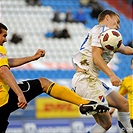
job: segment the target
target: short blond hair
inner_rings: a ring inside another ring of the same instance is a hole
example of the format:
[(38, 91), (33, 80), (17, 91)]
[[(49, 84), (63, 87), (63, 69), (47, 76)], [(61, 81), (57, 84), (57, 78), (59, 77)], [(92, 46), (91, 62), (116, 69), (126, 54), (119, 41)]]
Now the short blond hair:
[(119, 15), (115, 12), (111, 10), (105, 10), (101, 12), (98, 16), (98, 23), (99, 23), (104, 20), (104, 19), (106, 15), (113, 16), (118, 16), (119, 18)]

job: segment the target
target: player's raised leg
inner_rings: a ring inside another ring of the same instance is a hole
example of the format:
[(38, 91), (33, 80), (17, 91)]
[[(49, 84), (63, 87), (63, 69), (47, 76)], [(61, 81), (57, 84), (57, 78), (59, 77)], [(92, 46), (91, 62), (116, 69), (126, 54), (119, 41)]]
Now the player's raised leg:
[[(64, 86), (62, 86), (56, 83), (52, 82), (45, 78), (41, 78), (39, 79), (40, 81), (44, 92), (53, 97), (57, 99), (69, 102), (76, 105), (80, 106), (80, 110), (82, 114), (84, 114), (89, 113), (93, 111), (97, 112), (98, 113), (106, 112), (109, 108), (103, 105), (96, 104), (98, 103), (93, 101), (92, 101), (84, 99), (85, 98), (82, 98), (78, 95), (72, 91), (68, 88)], [(84, 110), (84, 113), (83, 112)]]

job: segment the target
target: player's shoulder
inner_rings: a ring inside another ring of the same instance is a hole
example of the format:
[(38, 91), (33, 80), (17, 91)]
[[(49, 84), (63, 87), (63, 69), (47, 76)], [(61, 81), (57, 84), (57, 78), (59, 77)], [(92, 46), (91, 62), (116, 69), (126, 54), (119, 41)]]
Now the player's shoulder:
[(91, 30), (92, 33), (97, 32), (101, 33), (108, 29), (110, 29), (104, 25), (97, 24), (99, 25), (95, 25)]
[(95, 31), (95, 30), (99, 29), (99, 25), (94, 25), (96, 26), (92, 27), (91, 31)]

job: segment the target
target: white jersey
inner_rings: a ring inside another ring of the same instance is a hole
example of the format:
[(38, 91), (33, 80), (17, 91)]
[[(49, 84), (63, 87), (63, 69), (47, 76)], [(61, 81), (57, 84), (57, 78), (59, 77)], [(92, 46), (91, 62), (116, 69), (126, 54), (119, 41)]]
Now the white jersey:
[[(95, 25), (90, 31), (82, 45), (79, 52), (73, 56), (73, 64), (79, 66), (80, 68), (84, 69), (85, 72), (76, 72), (73, 77), (72, 80), (72, 90), (79, 95), (85, 99), (94, 100), (99, 103), (100, 102), (101, 102), (106, 105), (107, 105), (107, 101), (105, 97), (113, 91), (113, 90), (100, 81), (98, 78), (99, 71), (100, 71), (96, 65), (94, 64), (92, 56), (92, 46), (101, 47), (100, 40), (99, 38), (101, 33), (108, 29), (110, 29), (109, 28), (102, 25)], [(102, 56), (106, 63), (110, 63), (109, 62), (112, 58), (114, 54), (115, 53), (111, 51), (111, 52), (104, 50), (104, 51)]]
[[(76, 54), (74, 55), (72, 60), (73, 60), (74, 65), (76, 65), (85, 70), (85, 72), (93, 77), (94, 76), (95, 78), (98, 77), (99, 71), (100, 71), (97, 67), (93, 62), (92, 55), (92, 46), (101, 47), (102, 47), (100, 43), (100, 39), (99, 38), (101, 33), (110, 28), (107, 27), (102, 25), (97, 25), (95, 26), (91, 29), (89, 33), (85, 39), (85, 40), (81, 46), (80, 51)], [(111, 52), (106, 50), (105, 49), (102, 56), (105, 62), (108, 63), (109, 63), (109, 62), (112, 58), (114, 54), (114, 53), (112, 50)]]

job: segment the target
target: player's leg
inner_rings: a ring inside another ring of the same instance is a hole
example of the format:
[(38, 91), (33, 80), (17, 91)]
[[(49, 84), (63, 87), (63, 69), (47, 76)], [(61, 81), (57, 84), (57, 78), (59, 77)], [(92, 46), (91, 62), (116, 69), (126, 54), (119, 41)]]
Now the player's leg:
[(64, 86), (62, 86), (56, 83), (52, 82), (49, 80), (45, 78), (41, 78), (39, 79), (40, 81), (44, 92), (53, 97), (60, 100), (66, 101), (79, 106), (79, 105), (83, 105), (79, 107), (81, 108), (80, 109), (84, 110), (85, 113), (92, 111), (101, 112), (107, 112), (105, 111), (109, 110), (109, 108), (103, 105), (97, 104), (97, 102), (95, 102), (92, 100), (93, 101), (87, 100), (81, 97), (72, 91), (68, 88)]
[[(102, 104), (106, 106), (107, 104), (107, 102), (104, 96), (104, 91), (103, 86), (102, 86), (100, 81), (97, 79), (94, 80), (96, 81), (91, 80), (89, 75), (82, 73), (76, 73), (73, 78), (72, 81), (72, 85), (73, 89), (77, 94), (86, 99), (92, 99), (96, 101), (97, 103)], [(108, 111), (105, 113), (98, 114), (93, 111), (92, 114), (94, 113), (95, 115), (94, 115), (93, 115), (95, 119), (97, 123), (97, 124), (92, 127), (88, 132), (95, 133), (98, 131), (100, 132), (98, 133), (103, 133), (107, 131), (110, 127), (112, 125), (111, 121), (111, 117)]]
[(8, 119), (10, 113), (8, 111), (9, 109), (7, 105), (3, 105), (5, 106), (0, 107), (0, 133), (5, 133), (6, 130), (8, 125), (9, 124)]
[(95, 118), (95, 119), (97, 123), (90, 129), (88, 133), (90, 132), (91, 133), (105, 133), (112, 125), (112, 118), (109, 113), (108, 111), (104, 113), (99, 114), (101, 113), (99, 113), (92, 116)]
[(118, 109), (118, 114), (119, 128), (120, 126), (121, 130), (125, 130), (126, 128), (127, 132), (127, 133), (131, 133), (132, 131), (131, 132), (132, 127), (130, 121), (130, 115), (129, 110), (128, 103), (127, 99), (120, 95), (114, 91), (112, 92), (106, 96), (106, 98), (108, 102), (109, 106), (113, 107)]
[(56, 83), (52, 82), (49, 80), (45, 78), (41, 78), (39, 79), (40, 81), (44, 92), (53, 97), (57, 99), (62, 100), (75, 104), (79, 106), (81, 104), (88, 104), (89, 102), (89, 101), (82, 98), (66, 87), (64, 86), (62, 86)]
[[(79, 96), (66, 87), (58, 85), (58, 84), (52, 82), (45, 78), (41, 78), (39, 79), (23, 81), (22, 82), (18, 84), (21, 89), (23, 92), (27, 101), (28, 102), (35, 98), (37, 96), (44, 92), (55, 98), (69, 102), (77, 105), (84, 104), (88, 104), (90, 101), (83, 99)], [(11, 112), (12, 112), (18, 109), (17, 103), (18, 101), (17, 95), (10, 89), (9, 94), (9, 101), (8, 106), (4, 106), (0, 107), (0, 128), (1, 132), (0, 133), (6, 129), (8, 125), (8, 118)], [(106, 108), (104, 109), (104, 106), (100, 106), (99, 110), (103, 110), (102, 111), (106, 109)], [(6, 109), (4, 108), (7, 107)], [(90, 110), (85, 110), (88, 111)], [(92, 108), (92, 105), (91, 106)]]
[(11, 112), (12, 112), (17, 109), (18, 109), (17, 103), (18, 101), (17, 95), (14, 93), (12, 89), (10, 89), (9, 92), (9, 98), (8, 103), (7, 103), (1, 107), (0, 108), (0, 133), (5, 133), (9, 123), (8, 120), (9, 117)]
[[(39, 78), (39, 79), (23, 81), (24, 82), (19, 83), (19, 85), (23, 92), (26, 98), (27, 102), (28, 102), (33, 99), (40, 94), (44, 92), (53, 97), (57, 99), (69, 102), (79, 106), (81, 104), (89, 104), (91, 102), (88, 100), (86, 100), (82, 98), (76, 94), (68, 88), (64, 86), (59, 85), (56, 83), (52, 82), (49, 80), (45, 78)], [(94, 110), (99, 111), (103, 111), (105, 112), (109, 109), (103, 105), (94, 104), (89, 106), (92, 106), (90, 107), (97, 105), (97, 108), (94, 108)], [(86, 111), (86, 112), (89, 111), (88, 105)], [(85, 106), (84, 108), (86, 108)]]
[[(8, 103), (4, 105), (1, 107), (0, 108), (0, 133), (5, 133), (6, 130), (9, 123), (8, 120), (9, 117), (12, 112), (18, 109), (17, 102), (18, 104), (18, 98), (17, 96), (11, 88), (9, 91), (9, 98)], [(21, 89), (23, 92), (27, 101), (28, 102), (33, 99), (40, 94), (43, 93), (41, 85), (39, 81), (40, 80), (28, 80), (30, 81), (26, 81), (19, 83), (21, 84), (18, 84)]]
[[(95, 113), (95, 111), (92, 111), (92, 115), (94, 112), (94, 115), (93, 116), (97, 123), (87, 132), (90, 133), (104, 133), (111, 127), (112, 123), (112, 118), (109, 112), (107, 111), (103, 113)], [(84, 112), (83, 114), (85, 114)]]

